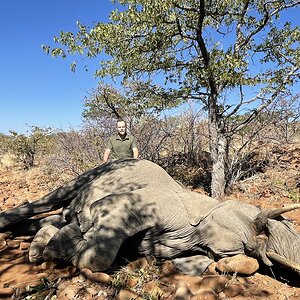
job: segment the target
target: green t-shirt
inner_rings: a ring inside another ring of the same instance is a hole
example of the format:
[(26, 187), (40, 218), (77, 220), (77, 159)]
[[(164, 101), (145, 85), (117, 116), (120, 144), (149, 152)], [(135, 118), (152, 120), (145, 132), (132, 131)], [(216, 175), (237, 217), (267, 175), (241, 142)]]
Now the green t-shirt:
[(130, 135), (127, 134), (123, 140), (119, 135), (114, 135), (109, 138), (107, 145), (107, 149), (111, 149), (111, 158), (116, 159), (127, 158), (131, 158), (133, 157), (133, 153), (132, 149), (137, 147), (136, 141), (134, 137)]

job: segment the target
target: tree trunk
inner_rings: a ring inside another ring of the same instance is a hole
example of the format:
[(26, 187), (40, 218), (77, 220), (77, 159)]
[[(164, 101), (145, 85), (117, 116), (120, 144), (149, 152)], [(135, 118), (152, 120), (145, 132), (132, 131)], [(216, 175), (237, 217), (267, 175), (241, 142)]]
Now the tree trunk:
[(225, 166), (226, 144), (226, 138), (224, 132), (224, 128), (222, 128), (222, 120), (218, 119), (218, 110), (214, 100), (211, 101), (212, 105), (210, 105), (209, 112), (209, 122), (210, 144), (210, 148), (212, 164), (211, 194), (212, 197), (222, 200), (224, 195), (225, 187)]
[(226, 150), (225, 152), (226, 139), (221, 135), (219, 136), (218, 136), (216, 141), (211, 141), (211, 143), (215, 143), (212, 146), (211, 156), (212, 162), (212, 174), (211, 189), (211, 193), (212, 197), (216, 198), (221, 200), (224, 196), (225, 184), (225, 156)]

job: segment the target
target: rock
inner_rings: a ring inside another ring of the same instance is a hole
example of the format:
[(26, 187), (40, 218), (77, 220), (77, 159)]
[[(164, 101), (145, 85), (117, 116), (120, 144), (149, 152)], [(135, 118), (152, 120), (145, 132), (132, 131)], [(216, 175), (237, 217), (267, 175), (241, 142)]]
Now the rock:
[(200, 289), (211, 289), (218, 293), (224, 290), (227, 283), (228, 283), (228, 279), (224, 276), (218, 275), (208, 275), (203, 278), (200, 285)]
[(175, 289), (175, 291), (174, 300), (190, 300), (192, 296), (192, 294), (187, 285), (185, 282), (180, 281), (176, 284)]
[(233, 284), (229, 284), (224, 291), (225, 295), (230, 298), (235, 297), (241, 294), (245, 289), (245, 288), (242, 284), (238, 283), (231, 283)]
[(12, 237), (12, 233), (10, 232), (3, 232), (5, 233), (0, 233), (0, 240), (5, 240)]
[(80, 272), (79, 277), (80, 280), (90, 280), (94, 282), (103, 283), (101, 284), (109, 285), (111, 282), (111, 278), (108, 274), (101, 272), (93, 272), (87, 268), (83, 268)]
[(182, 273), (195, 276), (196, 275), (201, 275), (207, 270), (208, 266), (214, 262), (213, 260), (204, 255), (192, 255), (194, 256), (176, 258), (172, 260), (172, 261), (177, 268), (182, 271)]
[(121, 289), (117, 297), (117, 300), (143, 300), (138, 294), (132, 291), (127, 290), (125, 289)]
[[(74, 275), (77, 271), (77, 268), (74, 266), (67, 266), (66, 268), (62, 269), (59, 270), (58, 275), (59, 277), (64, 278), (68, 278), (74, 276)], [(57, 269), (56, 271), (58, 271)]]
[(70, 300), (74, 299), (77, 293), (80, 289), (80, 288), (81, 287), (70, 284), (66, 286), (65, 289), (60, 292), (57, 298), (57, 300)]
[(0, 238), (0, 250), (4, 249), (6, 245), (7, 245), (6, 240), (1, 240)]
[(138, 284), (139, 280), (138, 278), (134, 277), (130, 278), (128, 278), (126, 282), (126, 286), (130, 288), (132, 288), (136, 286)]
[(218, 298), (217, 294), (211, 289), (201, 289), (190, 299), (193, 300), (217, 300)]
[(15, 290), (12, 288), (6, 287), (8, 288), (0, 288), (0, 298), (3, 298), (12, 296), (14, 294)]
[(149, 268), (151, 266), (152, 266), (155, 260), (155, 258), (150, 256), (148, 257), (144, 257), (129, 263), (127, 266), (127, 269), (131, 271), (137, 271), (137, 270)]
[(200, 285), (202, 281), (202, 278), (199, 276), (181, 275), (177, 275), (173, 277), (177, 280), (178, 280), (178, 284), (182, 284), (185, 283), (188, 287), (191, 292), (194, 293), (200, 289)]
[(257, 271), (259, 267), (258, 261), (255, 259), (242, 254), (240, 254), (235, 256), (223, 258), (218, 261), (216, 267), (219, 271), (227, 273), (237, 273), (246, 275), (250, 275)]
[(168, 276), (174, 274), (178, 274), (182, 272), (170, 261), (164, 261), (161, 267), (160, 276), (163, 277)]
[(218, 274), (216, 270), (217, 263), (215, 262), (214, 262), (210, 264), (207, 269), (208, 273), (216, 275), (217, 274)]
[(153, 281), (149, 281), (151, 282), (146, 283), (144, 286), (143, 290), (152, 296), (153, 296), (157, 297), (162, 295), (164, 294), (163, 290), (159, 287), (158, 283)]
[(21, 242), (19, 246), (20, 251), (21, 250), (25, 250), (29, 249), (30, 245), (30, 243), (26, 242)]
[(19, 248), (20, 244), (20, 241), (16, 240), (7, 240), (6, 242), (9, 247), (14, 248)]
[(43, 262), (40, 266), (41, 269), (44, 270), (52, 270), (56, 267), (57, 263), (52, 261), (46, 261), (48, 262)]

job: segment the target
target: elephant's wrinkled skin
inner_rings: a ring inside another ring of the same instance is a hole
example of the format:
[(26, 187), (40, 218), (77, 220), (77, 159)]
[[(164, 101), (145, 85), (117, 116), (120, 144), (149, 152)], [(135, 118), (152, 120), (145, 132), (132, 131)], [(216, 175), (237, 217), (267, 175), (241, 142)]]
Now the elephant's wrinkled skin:
[[(300, 233), (296, 232), (282, 217), (275, 219), (266, 218), (258, 233), (257, 218), (261, 212), (260, 208), (237, 201), (230, 201), (220, 202), (213, 198), (190, 191), (182, 187), (161, 168), (152, 162), (145, 160), (128, 159), (113, 162), (100, 166), (101, 172), (92, 180), (82, 185), (63, 214), (68, 222), (58, 230), (51, 225), (41, 228), (42, 233), (38, 232), (32, 244), (30, 251), (30, 261), (36, 261), (42, 257), (46, 260), (66, 260), (81, 268), (87, 267), (93, 271), (102, 271), (108, 269), (114, 261), (122, 244), (126, 241), (135, 241), (139, 253), (143, 255), (154, 255), (161, 258), (171, 259), (190, 253), (207, 255), (214, 258), (224, 257), (242, 253), (252, 256), (260, 255), (256, 248), (259, 243), (259, 235), (262, 231), (266, 239), (262, 251), (262, 259), (266, 264), (271, 262), (263, 255), (268, 251), (272, 251), (293, 262), (300, 264)], [(49, 226), (51, 234), (45, 241), (42, 237)]]

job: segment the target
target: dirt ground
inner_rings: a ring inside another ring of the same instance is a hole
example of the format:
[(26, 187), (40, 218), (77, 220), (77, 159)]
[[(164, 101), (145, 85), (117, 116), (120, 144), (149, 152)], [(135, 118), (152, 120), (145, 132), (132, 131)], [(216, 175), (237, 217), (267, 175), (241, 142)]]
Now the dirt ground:
[[(31, 264), (28, 260), (28, 250), (32, 237), (28, 236), (13, 238), (8, 233), (0, 235), (0, 299), (118, 299), (174, 299), (174, 292), (169, 285), (164, 294), (157, 293), (157, 297), (139, 298), (132, 292), (123, 289), (118, 295), (112, 290), (111, 277), (104, 273), (98, 274), (94, 279), (78, 272), (74, 267), (52, 263), (44, 263), (40, 265)], [(242, 181), (234, 187), (228, 199), (238, 199), (245, 202), (266, 207), (279, 207), (285, 204), (299, 202), (300, 149), (297, 145), (286, 149), (272, 151), (272, 161), (265, 171)], [(44, 169), (36, 167), (28, 171), (5, 165), (3, 162), (0, 166), (0, 212), (27, 202), (33, 202), (62, 184), (67, 178), (62, 178), (48, 174)], [(238, 283), (243, 285), (243, 291), (234, 295), (218, 294), (217, 298), (192, 298), (196, 299), (230, 299), (243, 300), (247, 299), (292, 300), (300, 299), (300, 274), (292, 273), (291, 277), (283, 279), (280, 273), (272, 274), (271, 270), (259, 270), (254, 275), (234, 278)], [(141, 268), (131, 279), (158, 282), (162, 283), (160, 274), (142, 274)], [(300, 210), (288, 213), (284, 216), (293, 221), (296, 228), (300, 231)], [(120, 274), (114, 277), (114, 288), (123, 280)], [(57, 298), (57, 288), (64, 289), (64, 293)], [(84, 286), (84, 293), (81, 291)]]

